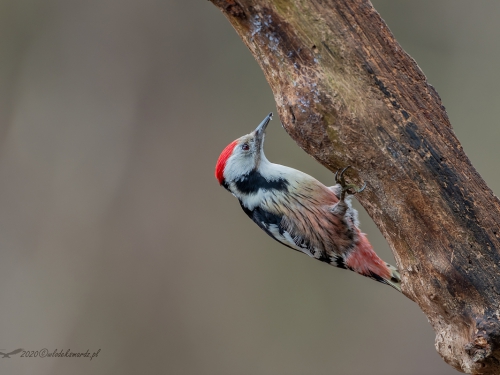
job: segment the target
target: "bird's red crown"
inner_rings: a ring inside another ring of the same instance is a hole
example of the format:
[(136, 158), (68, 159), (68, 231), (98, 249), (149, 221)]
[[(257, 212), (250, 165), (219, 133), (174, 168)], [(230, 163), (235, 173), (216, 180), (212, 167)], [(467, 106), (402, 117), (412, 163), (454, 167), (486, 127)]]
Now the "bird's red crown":
[(227, 146), (225, 148), (221, 153), (216, 164), (215, 172), (215, 176), (219, 182), (221, 184), (222, 184), (224, 180), (224, 175), (223, 177), (225, 167), (228, 159), (231, 155), (233, 151), (237, 144), (236, 140), (232, 142)]

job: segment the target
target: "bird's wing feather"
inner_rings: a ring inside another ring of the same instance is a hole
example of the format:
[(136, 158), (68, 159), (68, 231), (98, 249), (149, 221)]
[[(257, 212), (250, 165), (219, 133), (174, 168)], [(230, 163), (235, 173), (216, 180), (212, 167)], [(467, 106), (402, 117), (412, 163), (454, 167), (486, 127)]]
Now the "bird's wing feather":
[(282, 244), (295, 250), (303, 252), (311, 256), (314, 254), (314, 250), (304, 238), (295, 234), (290, 233), (289, 229), (285, 227), (282, 214), (278, 214), (272, 213), (260, 207), (257, 207), (252, 210), (248, 210), (242, 204), (242, 207), (246, 214), (262, 229), (270, 236)]
[(312, 246), (301, 236), (294, 234), (290, 233), (288, 230), (284, 229), (283, 225), (276, 225), (272, 224), (268, 226), (268, 231), (272, 233), (272, 237), (283, 244), (293, 249), (304, 253), (310, 256), (314, 256), (316, 249)]
[(286, 246), (321, 261), (340, 268), (346, 268), (345, 262), (343, 256), (327, 251), (324, 249), (316, 247), (307, 241), (306, 238), (293, 232), (284, 225), (282, 217), (279, 224), (269, 224), (263, 220), (258, 210), (254, 210), (253, 214), (251, 217), (253, 221), (274, 239)]
[[(281, 201), (277, 202), (275, 199), (264, 202), (269, 211), (280, 213), (282, 219), (280, 225), (290, 236), (285, 236), (284, 240), (278, 239), (283, 243), (293, 243), (288, 246), (303, 252), (317, 259), (337, 267), (346, 268), (344, 260), (346, 250), (352, 246), (354, 239), (348, 236), (350, 223), (345, 220), (344, 215), (337, 215), (331, 210), (337, 206), (339, 201), (333, 190), (326, 187), (318, 182), (305, 184), (300, 190), (291, 191), (287, 196), (281, 196)], [(348, 204), (348, 211), (351, 211), (350, 204)]]

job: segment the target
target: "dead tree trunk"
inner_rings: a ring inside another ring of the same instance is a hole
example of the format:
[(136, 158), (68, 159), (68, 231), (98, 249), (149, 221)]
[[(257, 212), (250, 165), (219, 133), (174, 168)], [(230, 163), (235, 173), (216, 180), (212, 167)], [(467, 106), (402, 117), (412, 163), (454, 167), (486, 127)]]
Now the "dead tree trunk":
[(289, 134), (308, 153), (332, 171), (350, 164), (359, 173), (357, 183), (366, 182), (369, 186), (358, 198), (378, 226), (391, 246), (402, 274), (404, 294), (419, 304), (435, 329), (437, 350), (449, 364), (464, 372), (476, 374), (500, 374), (500, 279), (499, 270), (500, 202), (470, 163), (454, 133), (439, 96), (412, 58), (403, 51), (379, 15), (368, 0), (211, 0), (224, 13), (259, 63), (274, 93), (282, 123)]

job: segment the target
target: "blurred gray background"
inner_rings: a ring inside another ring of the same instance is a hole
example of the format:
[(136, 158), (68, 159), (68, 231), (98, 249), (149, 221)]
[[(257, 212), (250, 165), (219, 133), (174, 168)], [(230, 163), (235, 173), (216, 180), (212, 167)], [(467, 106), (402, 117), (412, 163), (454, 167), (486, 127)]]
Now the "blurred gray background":
[[(175, 0), (1, 0), (0, 5), (0, 271), (0, 349), (102, 351), (93, 361), (81, 358), (22, 358), (0, 359), (1, 374), (162, 374), (225, 375), (380, 374), (389, 375), (456, 374), (435, 352), (433, 331), (417, 306), (387, 286), (309, 259), (272, 241), (245, 216), (235, 199), (219, 186), (212, 173), (219, 153), (230, 141), (252, 130), (274, 106), (273, 96), (256, 62), (223, 16), (209, 1)], [(500, 2), (457, 0), (378, 0), (373, 3), (403, 46), (416, 60), (443, 99), (456, 132), (471, 160), (494, 191), (500, 191), (498, 109), (500, 101), (500, 25)], [(330, 185), (334, 176), (310, 158), (287, 136), (276, 117), (269, 129), (266, 146), (269, 160), (304, 170)], [(362, 227), (383, 259), (394, 263), (390, 250), (369, 217), (362, 212)]]

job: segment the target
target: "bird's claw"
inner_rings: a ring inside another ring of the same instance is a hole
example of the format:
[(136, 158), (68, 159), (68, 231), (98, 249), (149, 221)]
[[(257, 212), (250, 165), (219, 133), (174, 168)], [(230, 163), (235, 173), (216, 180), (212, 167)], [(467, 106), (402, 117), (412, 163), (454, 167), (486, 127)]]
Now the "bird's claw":
[(341, 200), (345, 199), (345, 194), (352, 195), (362, 192), (366, 187), (366, 183), (364, 183), (362, 187), (358, 188), (358, 186), (353, 184), (350, 184), (346, 183), (344, 175), (345, 173), (352, 166), (348, 166), (340, 170), (340, 169), (335, 172), (335, 182), (340, 185), (342, 189), (341, 192)]

